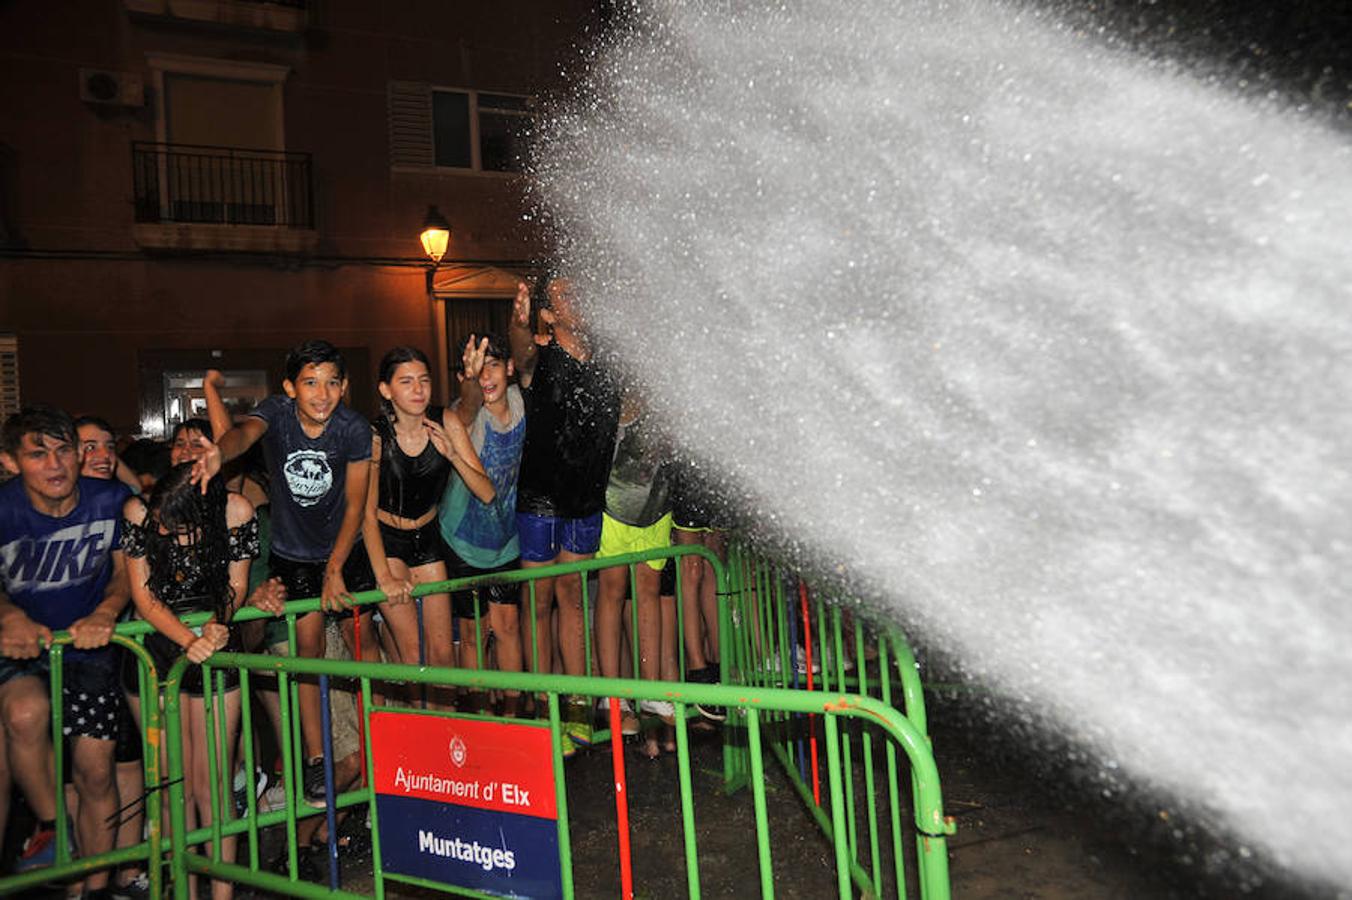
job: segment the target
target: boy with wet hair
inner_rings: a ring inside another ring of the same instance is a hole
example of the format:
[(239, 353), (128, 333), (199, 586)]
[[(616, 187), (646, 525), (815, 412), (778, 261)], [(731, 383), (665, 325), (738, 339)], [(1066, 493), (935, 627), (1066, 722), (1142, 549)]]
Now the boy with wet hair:
[[(526, 430), (518, 487), (517, 518), (522, 564), (526, 568), (590, 559), (598, 550), (606, 488), (610, 473), (620, 411), (619, 389), (610, 372), (598, 362), (567, 278), (550, 277), (537, 297), (539, 318), (550, 331), (546, 337), (531, 332), (531, 296), (525, 284), (519, 285), (511, 325), (513, 359), (525, 400)], [(551, 671), (553, 650), (549, 627), (551, 603), (557, 598), (559, 613), (559, 649), (564, 671), (572, 676), (585, 674), (584, 620), (579, 575), (536, 581), (535, 629), (540, 671)], [(589, 745), (591, 733), (589, 705), (571, 714), (568, 732), (575, 745)]]
[[(63, 654), (63, 727), (71, 741), (72, 773), (78, 802), (75, 814), (76, 839), (83, 853), (90, 856), (112, 850), (114, 833), (107, 823), (117, 815), (118, 801), (113, 762), (119, 707), (117, 658), (107, 649), (118, 617), (130, 599), (130, 586), (121, 547), (121, 508), (130, 491), (117, 481), (81, 478), (75, 424), (65, 412), (51, 407), (33, 405), (8, 418), (0, 430), (0, 460), (14, 478), (0, 486), (0, 680), (0, 715), (10, 768), (39, 822), (35, 834), (26, 842), (19, 868), (32, 868), (54, 862), (57, 789), (53, 768), (47, 679), (52, 633), (68, 629), (74, 645)], [(107, 870), (86, 876), (87, 896), (107, 897)]]
[[(287, 354), (282, 395), (271, 395), (217, 440), (198, 461), (198, 478), (218, 475), (222, 464), (238, 457), (256, 443), (262, 444), (272, 487), (270, 574), (280, 578), (291, 600), (320, 596), (325, 613), (343, 615), (351, 603), (350, 592), (375, 588), (369, 567), (352, 564), (363, 556), (351, 552), (361, 533), (372, 447), (371, 428), (364, 418), (341, 401), (347, 388), (346, 367), (339, 350), (325, 340), (309, 340)], [(300, 683), (301, 726), (304, 757), (304, 794), (311, 806), (324, 804), (320, 697), (317, 684), (308, 680)], [(297, 656), (322, 659), (325, 652), (325, 615), (316, 612), (297, 619)], [(351, 619), (344, 619), (344, 636), (352, 643)]]
[[(438, 509), (442, 536), (448, 548), (447, 565), (452, 579), (517, 569), (520, 555), (516, 521), (517, 484), (525, 431), (525, 404), (520, 387), (510, 382), (515, 372), (509, 343), (497, 334), (488, 334), (476, 343), (473, 335), (465, 347), (462, 398), (455, 409), (494, 488), (495, 498), (487, 504), (477, 499), (462, 479), (452, 476)], [(519, 617), (520, 589), (515, 585), (493, 585), (479, 592), (480, 601), (486, 601), (488, 629), (493, 635), (498, 668), (505, 671), (522, 671), (522, 652)], [(465, 591), (452, 596), (453, 613), (458, 621), (462, 668), (481, 668), (483, 648), (476, 639), (476, 617), (486, 610), (476, 609), (472, 593)], [(503, 714), (516, 715), (517, 696), (508, 692)]]

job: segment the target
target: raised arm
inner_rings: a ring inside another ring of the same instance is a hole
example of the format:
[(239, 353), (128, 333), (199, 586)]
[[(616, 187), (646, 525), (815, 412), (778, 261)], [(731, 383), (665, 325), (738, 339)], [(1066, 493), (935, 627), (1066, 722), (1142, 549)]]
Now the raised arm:
[(203, 389), (207, 407), (207, 411), (213, 434), (222, 439), (234, 426), (233, 420), (226, 407), (220, 392), (225, 385), (225, 377), (219, 370), (209, 369), (205, 374), (203, 381)]
[(200, 486), (205, 495), (208, 480), (218, 474), (222, 466), (245, 452), (265, 434), (268, 426), (264, 420), (251, 415), (222, 434), (217, 441), (208, 443), (206, 451), (193, 462), (192, 481)]
[(483, 367), (489, 341), (486, 337), (476, 342), (476, 335), (471, 334), (462, 353), (463, 370), (459, 387), (459, 402), (453, 407), (458, 420), (468, 429), (482, 405), (483, 399), (482, 391), (478, 379)]
[(532, 377), (538, 354), (538, 349), (530, 329), (530, 290), (526, 282), (519, 282), (509, 329), (509, 336), (515, 368), (521, 388), (528, 388)]

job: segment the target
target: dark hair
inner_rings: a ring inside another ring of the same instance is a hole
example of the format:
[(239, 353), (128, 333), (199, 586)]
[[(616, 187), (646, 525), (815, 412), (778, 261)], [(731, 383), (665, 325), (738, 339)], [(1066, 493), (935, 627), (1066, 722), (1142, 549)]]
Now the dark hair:
[(170, 447), (162, 442), (147, 438), (135, 440), (119, 456), (136, 475), (150, 475), (157, 481), (167, 473), (170, 467)]
[(0, 450), (12, 455), (18, 451), (25, 435), (47, 436), (76, 445), (77, 441), (75, 425), (69, 414), (56, 407), (40, 404), (33, 404), (8, 417), (0, 429)]
[(488, 341), (485, 353), (486, 358), (491, 358), (505, 362), (512, 359), (511, 348), (507, 340), (501, 335), (495, 332), (489, 332), (478, 336), (479, 339)]
[(145, 525), (148, 575), (147, 585), (157, 598), (175, 595), (180, 590), (183, 546), (178, 540), (182, 534), (188, 537), (187, 551), (195, 556), (195, 566), (200, 572), (208, 606), (219, 623), (228, 624), (234, 597), (228, 574), (230, 559), (226, 511), (227, 493), (222, 478), (216, 477), (209, 480), (205, 495), (191, 479), (193, 463), (189, 462), (174, 467), (156, 483), (147, 504), (148, 513)]
[(196, 431), (202, 434), (209, 440), (215, 440), (213, 429), (208, 420), (198, 417), (193, 417), (176, 424), (170, 436), (170, 443), (176, 440), (183, 431)]
[(116, 437), (116, 432), (106, 420), (100, 417), (92, 415), (83, 415), (73, 419), (73, 425), (78, 434), (78, 429), (86, 425), (92, 425), (107, 433), (111, 436)]
[(346, 378), (346, 368), (342, 355), (335, 346), (325, 340), (309, 340), (290, 350), (284, 363), (284, 373), (287, 380), (294, 382), (303, 368), (308, 365), (320, 365), (324, 363), (333, 363), (336, 367), (340, 378)]
[(416, 361), (420, 362), (431, 371), (431, 365), (425, 353), (419, 349), (411, 346), (403, 345), (392, 348), (382, 357), (379, 367), (378, 381), (388, 384), (398, 366), (408, 362)]
[[(411, 346), (401, 345), (391, 349), (382, 357), (378, 372), (378, 382), (389, 384), (397, 368), (404, 363), (416, 361), (422, 363), (431, 373), (431, 365), (425, 353), (419, 349)], [(382, 410), (387, 417), (393, 417), (394, 411), (392, 403), (381, 395), (379, 398)]]

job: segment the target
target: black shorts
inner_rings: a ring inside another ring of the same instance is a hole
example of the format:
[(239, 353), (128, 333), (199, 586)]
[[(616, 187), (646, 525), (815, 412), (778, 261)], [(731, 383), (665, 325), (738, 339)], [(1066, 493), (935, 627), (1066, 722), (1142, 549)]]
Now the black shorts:
[[(167, 678), (169, 671), (185, 651), (175, 642), (159, 633), (152, 633), (145, 636), (144, 646), (154, 662), (157, 676), (161, 683)], [(135, 658), (128, 653), (124, 657), (121, 672), (122, 687), (126, 693), (132, 696), (139, 696), (139, 679), (140, 667)], [(181, 689), (183, 694), (196, 697), (203, 696), (203, 671), (201, 666), (190, 663), (182, 678)], [(226, 668), (219, 670), (224, 676), (224, 690), (232, 690), (239, 686), (239, 670)], [(233, 630), (225, 649), (229, 652), (239, 652), (240, 647), (238, 639)], [(161, 693), (156, 687), (151, 694), (157, 696)], [(217, 679), (213, 677), (213, 688), (217, 687)]]
[[(120, 701), (118, 685), (118, 655), (110, 648), (88, 652), (66, 649), (61, 680), (61, 734), (107, 741), (116, 739), (124, 705)], [(0, 658), (0, 684), (16, 678), (35, 677), (45, 686), (51, 684), (51, 658), (44, 651), (40, 658), (30, 659)]]
[[(452, 610), (455, 617), (465, 619), (476, 619), (476, 594), (479, 615), (486, 611), (486, 604), (519, 605), (521, 596), (521, 582), (505, 583), (487, 583), (470, 590), (452, 592)], [(478, 569), (461, 560), (451, 549), (446, 547), (448, 574), (452, 579), (495, 574), (519, 570), (519, 560), (514, 560), (491, 569)]]
[[(302, 562), (278, 555), (275, 551), (270, 555), (269, 566), (271, 576), (280, 578), (286, 589), (288, 600), (317, 598), (322, 595), (323, 579), (326, 561)], [(377, 587), (363, 542), (358, 541), (350, 552), (341, 573), (349, 593), (373, 590)], [(326, 612), (325, 615), (334, 618), (342, 618), (351, 615), (351, 610), (335, 613)]]
[(383, 522), (377, 523), (387, 558), (398, 559), (410, 568), (426, 565), (442, 561), (446, 555), (446, 547), (442, 538), (439, 521), (435, 518), (415, 529), (398, 529)]

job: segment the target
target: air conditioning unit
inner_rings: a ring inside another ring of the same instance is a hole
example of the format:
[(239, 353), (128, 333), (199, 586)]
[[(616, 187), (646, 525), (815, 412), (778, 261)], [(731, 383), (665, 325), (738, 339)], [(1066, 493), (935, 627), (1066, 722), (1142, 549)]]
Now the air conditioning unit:
[(144, 82), (140, 74), (83, 68), (79, 70), (80, 84), (80, 98), (84, 101), (93, 104), (132, 107), (141, 107), (145, 105), (145, 91)]

